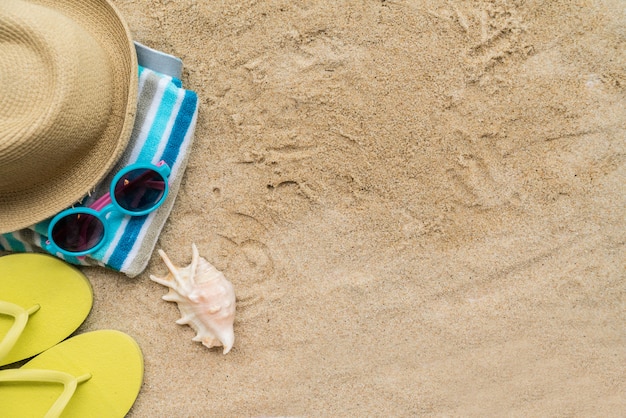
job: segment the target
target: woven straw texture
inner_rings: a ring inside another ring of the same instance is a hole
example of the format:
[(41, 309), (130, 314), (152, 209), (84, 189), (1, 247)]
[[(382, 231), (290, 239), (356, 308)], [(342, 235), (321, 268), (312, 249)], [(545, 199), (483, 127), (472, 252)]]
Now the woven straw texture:
[(0, 77), (3, 81), (0, 91), (0, 233), (17, 230), (42, 220), (80, 200), (103, 178), (119, 158), (128, 143), (134, 120), (137, 91), (137, 62), (129, 31), (116, 9), (105, 0), (57, 0), (41, 1), (3, 0), (0, 5)]

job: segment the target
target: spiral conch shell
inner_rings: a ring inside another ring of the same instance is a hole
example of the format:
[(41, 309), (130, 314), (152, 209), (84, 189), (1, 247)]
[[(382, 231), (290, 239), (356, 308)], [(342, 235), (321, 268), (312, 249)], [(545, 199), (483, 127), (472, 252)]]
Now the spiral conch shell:
[(195, 330), (197, 334), (191, 341), (198, 341), (209, 348), (223, 346), (223, 354), (229, 353), (234, 343), (234, 333), (233, 326), (235, 314), (236, 300), (232, 283), (219, 271), (204, 258), (200, 257), (196, 246), (192, 243), (192, 262), (188, 267), (180, 268), (174, 266), (163, 250), (159, 250), (159, 254), (167, 266), (170, 272), (164, 279), (151, 275), (151, 280), (170, 288), (169, 292), (163, 296), (164, 300), (177, 303), (182, 317), (175, 323), (183, 325), (188, 325)]

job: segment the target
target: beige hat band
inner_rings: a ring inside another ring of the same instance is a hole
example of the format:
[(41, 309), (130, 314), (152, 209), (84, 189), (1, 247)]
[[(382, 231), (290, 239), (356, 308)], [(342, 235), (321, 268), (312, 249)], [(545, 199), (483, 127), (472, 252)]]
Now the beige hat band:
[(10, 83), (0, 91), (0, 161), (3, 174), (0, 178), (0, 192), (10, 192), (42, 182), (60, 166), (69, 160), (81, 158), (93, 148), (110, 116), (112, 97), (112, 83), (108, 60), (100, 45), (85, 30), (63, 15), (49, 8), (16, 0), (3, 0), (0, 36), (0, 54), (3, 58), (0, 68), (0, 77)]

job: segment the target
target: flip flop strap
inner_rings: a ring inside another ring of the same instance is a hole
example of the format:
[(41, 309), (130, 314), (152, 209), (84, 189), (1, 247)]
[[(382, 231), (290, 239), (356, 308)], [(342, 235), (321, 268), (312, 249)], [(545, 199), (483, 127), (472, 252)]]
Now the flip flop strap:
[(4, 301), (0, 301), (0, 314), (2, 314), (14, 317), (14, 322), (12, 326), (0, 342), (0, 359), (3, 359), (12, 349), (22, 333), (26, 325), (30, 315), (31, 315), (40, 309), (40, 305), (35, 305), (28, 309), (25, 309), (20, 306)]
[(28, 381), (42, 383), (59, 383), (63, 384), (64, 388), (62, 393), (48, 411), (44, 418), (58, 418), (61, 414), (74, 394), (78, 384), (83, 382), (91, 378), (91, 373), (76, 377), (64, 372), (52, 370), (38, 369), (25, 369), (9, 369), (0, 371), (0, 382), (23, 382)]

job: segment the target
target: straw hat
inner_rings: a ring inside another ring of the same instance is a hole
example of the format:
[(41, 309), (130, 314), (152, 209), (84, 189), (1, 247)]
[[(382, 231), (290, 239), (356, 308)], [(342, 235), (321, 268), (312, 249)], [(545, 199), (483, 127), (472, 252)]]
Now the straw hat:
[(17, 230), (46, 219), (81, 199), (106, 175), (124, 151), (133, 128), (137, 96), (137, 60), (129, 30), (114, 6), (108, 0), (0, 0), (0, 233)]

